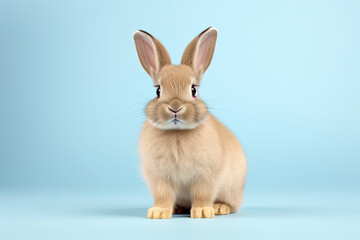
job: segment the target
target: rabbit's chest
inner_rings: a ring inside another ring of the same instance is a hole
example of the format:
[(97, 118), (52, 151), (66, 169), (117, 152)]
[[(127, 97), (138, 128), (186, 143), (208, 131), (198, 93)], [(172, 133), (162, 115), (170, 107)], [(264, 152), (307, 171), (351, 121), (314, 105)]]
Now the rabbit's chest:
[(159, 158), (157, 160), (156, 168), (163, 173), (166, 177), (171, 179), (177, 183), (186, 184), (190, 182), (194, 179), (198, 177), (207, 173), (208, 166), (206, 167), (208, 160), (206, 151), (199, 152), (196, 146), (189, 146), (186, 142), (178, 141), (170, 141), (167, 148), (162, 148), (162, 150), (157, 153)]
[(143, 133), (140, 140), (140, 152), (142, 160), (142, 168), (146, 176), (171, 180), (174, 184), (186, 186), (190, 184), (194, 181), (203, 177), (207, 178), (220, 169), (220, 162), (222, 154), (219, 142), (215, 134), (210, 134), (209, 131), (202, 131), (197, 129), (193, 131), (186, 131), (177, 133), (160, 131), (154, 128), (152, 134), (147, 134)]

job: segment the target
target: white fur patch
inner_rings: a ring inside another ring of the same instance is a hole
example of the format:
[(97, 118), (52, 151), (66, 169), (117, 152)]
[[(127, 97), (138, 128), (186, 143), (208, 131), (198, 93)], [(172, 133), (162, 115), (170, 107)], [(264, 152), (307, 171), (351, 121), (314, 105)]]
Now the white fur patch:
[(202, 124), (204, 120), (201, 121), (197, 123), (189, 124), (182, 120), (178, 121), (176, 124), (172, 121), (174, 120), (173, 119), (169, 120), (164, 124), (157, 123), (150, 120), (147, 121), (153, 126), (160, 129), (167, 130), (176, 130), (176, 129), (180, 130), (189, 129), (193, 129), (197, 127)]

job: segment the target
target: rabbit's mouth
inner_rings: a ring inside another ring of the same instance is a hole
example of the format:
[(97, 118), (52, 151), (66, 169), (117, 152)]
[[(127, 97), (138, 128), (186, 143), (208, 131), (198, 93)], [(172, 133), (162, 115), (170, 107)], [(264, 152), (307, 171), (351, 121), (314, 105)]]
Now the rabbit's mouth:
[(189, 128), (188, 123), (181, 119), (177, 118), (179, 117), (174, 117), (170, 119), (169, 119), (165, 125), (162, 127), (165, 129), (187, 129)]
[(179, 119), (175, 117), (176, 118), (173, 118), (170, 122), (176, 125), (176, 124), (184, 122)]
[(182, 130), (193, 129), (200, 125), (202, 122), (202, 121), (194, 123), (190, 123), (183, 119), (181, 119), (177, 117), (171, 117), (173, 118), (169, 119), (163, 123), (157, 123), (150, 120), (149, 122), (155, 127), (160, 129), (169, 130)]

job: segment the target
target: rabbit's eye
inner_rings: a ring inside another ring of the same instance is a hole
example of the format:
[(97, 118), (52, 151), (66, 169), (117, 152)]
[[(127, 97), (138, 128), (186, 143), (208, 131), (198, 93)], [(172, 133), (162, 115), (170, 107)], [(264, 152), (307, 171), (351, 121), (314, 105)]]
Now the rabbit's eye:
[(192, 94), (192, 96), (195, 98), (197, 95), (197, 91), (194, 85), (193, 84), (191, 88)]
[(156, 94), (159, 99), (160, 96), (160, 87), (158, 87), (156, 91)]

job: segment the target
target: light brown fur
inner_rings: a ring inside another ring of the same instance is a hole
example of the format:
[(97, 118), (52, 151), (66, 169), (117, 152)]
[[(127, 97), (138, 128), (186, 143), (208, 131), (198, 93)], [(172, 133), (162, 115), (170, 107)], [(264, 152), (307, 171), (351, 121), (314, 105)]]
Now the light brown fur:
[[(246, 173), (246, 160), (241, 145), (233, 133), (229, 130), (211, 114), (207, 110), (205, 103), (201, 101), (199, 97), (192, 97), (192, 86), (200, 83), (202, 75), (209, 66), (214, 51), (217, 33), (216, 29), (210, 27), (194, 39), (185, 51), (181, 65), (175, 66), (171, 65), (170, 58), (164, 60), (159, 58), (168, 55), (165, 49), (157, 40), (153, 40), (154, 52), (149, 48), (148, 52), (138, 52), (140, 60), (144, 68), (152, 77), (155, 84), (161, 87), (160, 97), (152, 100), (146, 107), (147, 120), (143, 127), (140, 139), (140, 153), (142, 160), (142, 172), (153, 194), (155, 204), (149, 209), (147, 217), (155, 219), (170, 218), (173, 213), (181, 213), (189, 209), (192, 218), (203, 218), (214, 217), (214, 213), (221, 215), (235, 212), (242, 202), (244, 185)], [(134, 36), (137, 49), (141, 48), (140, 44), (151, 44), (154, 37), (148, 38), (145, 32), (136, 32)], [(175, 116), (181, 121), (177, 123), (168, 122), (174, 118), (174, 113), (170, 109), (179, 110)], [(156, 62), (147, 63), (147, 59), (151, 59), (153, 55), (159, 54), (154, 58)], [(195, 54), (203, 54), (201, 57)]]

